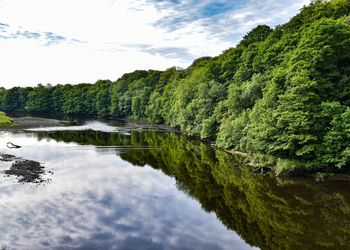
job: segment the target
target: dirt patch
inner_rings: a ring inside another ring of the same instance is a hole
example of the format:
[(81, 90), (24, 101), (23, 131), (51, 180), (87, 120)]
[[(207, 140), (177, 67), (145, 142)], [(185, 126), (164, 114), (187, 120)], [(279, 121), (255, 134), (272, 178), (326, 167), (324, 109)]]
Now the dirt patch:
[(129, 133), (136, 130), (141, 131), (162, 131), (177, 132), (181, 131), (177, 128), (174, 128), (164, 124), (157, 124), (139, 121), (137, 121), (126, 119), (119, 118), (117, 119), (110, 119), (110, 121), (122, 121), (123, 125), (117, 130), (120, 132)]
[[(15, 156), (13, 155), (4, 154), (0, 154), (0, 161), (2, 161), (9, 162), (14, 161), (12, 164), (10, 169), (1, 172), (7, 176), (15, 176), (18, 178), (18, 182), (23, 183), (41, 183), (49, 181), (48, 179), (43, 179), (43, 177), (42, 177), (45, 173), (45, 167), (40, 163), (35, 161), (23, 159)], [(48, 172), (52, 174), (51, 170)]]
[(64, 126), (68, 125), (68, 122), (60, 120), (43, 118), (35, 117), (21, 117), (19, 118), (13, 118), (14, 122), (16, 125), (17, 126), (13, 128), (14, 130), (19, 129), (25, 129), (43, 127), (55, 127)]

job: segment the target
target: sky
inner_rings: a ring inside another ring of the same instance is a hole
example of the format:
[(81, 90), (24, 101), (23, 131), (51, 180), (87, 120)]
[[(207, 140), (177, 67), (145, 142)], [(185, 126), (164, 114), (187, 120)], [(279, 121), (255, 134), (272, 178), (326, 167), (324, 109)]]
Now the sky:
[(163, 70), (173, 66), (185, 68), (197, 58), (205, 56), (215, 56), (238, 43), (248, 31), (260, 24), (266, 24), (272, 27), (286, 22), (305, 5), (309, 4), (311, 0), (141, 0), (0, 0), (0, 87), (33, 86), (38, 84), (93, 83), (100, 79), (116, 80), (125, 73), (140, 69), (152, 69)]

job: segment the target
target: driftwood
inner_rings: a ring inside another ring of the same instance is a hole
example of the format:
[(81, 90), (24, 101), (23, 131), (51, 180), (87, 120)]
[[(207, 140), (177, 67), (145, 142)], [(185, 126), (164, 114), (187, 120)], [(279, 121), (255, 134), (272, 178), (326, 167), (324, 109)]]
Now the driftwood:
[(9, 142), (5, 145), (9, 148), (12, 149), (16, 149), (21, 148), (21, 146), (13, 144), (14, 143)]

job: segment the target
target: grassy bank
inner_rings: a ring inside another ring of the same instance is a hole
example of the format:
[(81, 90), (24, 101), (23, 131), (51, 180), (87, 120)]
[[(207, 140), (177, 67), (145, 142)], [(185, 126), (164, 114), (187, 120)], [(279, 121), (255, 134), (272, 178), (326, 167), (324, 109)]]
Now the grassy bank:
[(7, 116), (6, 115), (5, 113), (0, 111), (0, 127), (2, 127), (13, 126), (14, 124), (13, 120), (11, 120), (13, 119)]

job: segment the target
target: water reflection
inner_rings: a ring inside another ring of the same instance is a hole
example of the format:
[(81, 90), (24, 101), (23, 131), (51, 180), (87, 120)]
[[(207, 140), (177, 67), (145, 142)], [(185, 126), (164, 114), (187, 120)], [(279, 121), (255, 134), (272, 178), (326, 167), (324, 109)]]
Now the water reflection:
[[(35, 132), (22, 133), (0, 132), (0, 152), (11, 154), (44, 163), (47, 169), (53, 171), (52, 181), (49, 185), (20, 184), (13, 179), (0, 176), (0, 246), (5, 245), (12, 249), (233, 249), (251, 249), (235, 232), (226, 229), (217, 218), (216, 214), (203, 211), (200, 203), (177, 189), (175, 178), (165, 175), (160, 171), (150, 167), (134, 167), (133, 161), (143, 165), (153, 158), (153, 154), (163, 154), (163, 145), (144, 144), (140, 137), (91, 131), (73, 132)], [(4, 145), (9, 141), (22, 145), (21, 149), (14, 151)], [(0, 162), (0, 170), (8, 168), (7, 162)], [(118, 146), (113, 148), (96, 147), (91, 145), (104, 146)], [(127, 149), (131, 146), (136, 148)], [(111, 138), (112, 143), (107, 138)]]
[(148, 150), (135, 150), (117, 151), (122, 159), (137, 166), (151, 166), (155, 169), (159, 169), (168, 176), (174, 177), (178, 188), (200, 202), (202, 209), (208, 212), (215, 212), (216, 215), (227, 228), (236, 231), (248, 244), (264, 249), (347, 249), (350, 245), (350, 183), (346, 181), (331, 181), (324, 183), (316, 183), (311, 179), (283, 179), (253, 175), (245, 168), (239, 167), (244, 159), (235, 158), (221, 151), (216, 151), (202, 143), (188, 140), (186, 137), (171, 133), (149, 132), (132, 132), (130, 136), (92, 131), (86, 131), (73, 134), (68, 132), (50, 133), (39, 133), (39, 138), (51, 138), (57, 141), (74, 142), (81, 144), (121, 146), (148, 147)]

